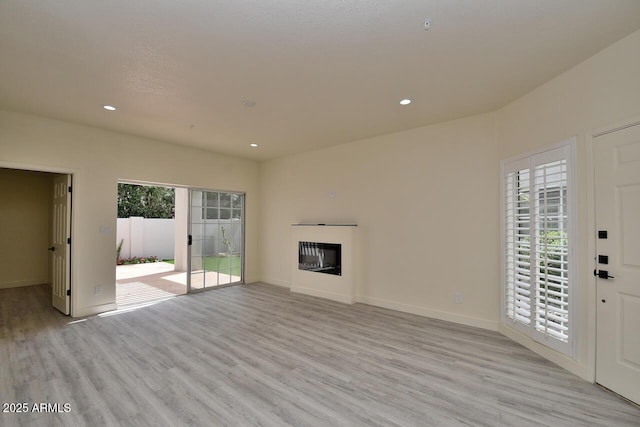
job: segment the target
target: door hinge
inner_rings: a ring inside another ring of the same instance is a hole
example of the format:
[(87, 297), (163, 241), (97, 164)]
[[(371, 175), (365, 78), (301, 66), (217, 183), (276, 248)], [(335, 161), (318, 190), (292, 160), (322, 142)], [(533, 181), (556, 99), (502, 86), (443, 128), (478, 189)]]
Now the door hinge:
[(188, 245), (191, 246), (192, 244), (192, 235), (188, 235)]
[(71, 244), (71, 237), (68, 237), (67, 240), (67, 244)]
[(71, 193), (72, 193), (72, 188), (70, 185), (68, 188), (68, 192)]
[(71, 289), (68, 289), (66, 293), (67, 296), (70, 296), (71, 294)]

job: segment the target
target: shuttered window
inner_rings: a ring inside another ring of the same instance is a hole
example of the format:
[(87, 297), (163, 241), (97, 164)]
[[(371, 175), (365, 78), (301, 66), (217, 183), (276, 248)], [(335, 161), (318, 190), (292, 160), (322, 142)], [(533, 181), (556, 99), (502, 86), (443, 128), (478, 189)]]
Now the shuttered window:
[(573, 274), (572, 247), (574, 243), (573, 220), (574, 191), (571, 172), (574, 144), (566, 143), (555, 149), (503, 162), (503, 227), (504, 233), (503, 252), (503, 320), (507, 326), (515, 328), (542, 343), (566, 354), (572, 355), (574, 328), (571, 307), (575, 298), (572, 288), (575, 281)]

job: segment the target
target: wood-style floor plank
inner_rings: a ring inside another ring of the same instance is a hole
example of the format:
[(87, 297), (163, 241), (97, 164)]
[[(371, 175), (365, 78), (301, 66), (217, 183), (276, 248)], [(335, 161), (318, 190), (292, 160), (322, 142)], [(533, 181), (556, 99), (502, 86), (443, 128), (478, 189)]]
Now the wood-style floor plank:
[(50, 291), (46, 286), (0, 290), (0, 403), (69, 403), (70, 413), (0, 413), (1, 426), (148, 426), (211, 425), (284, 426), (640, 426), (640, 409), (599, 387), (586, 382), (497, 333), (360, 304), (352, 306), (296, 294), (269, 284), (230, 287), (171, 299), (147, 307), (79, 320), (60, 315), (50, 305)]

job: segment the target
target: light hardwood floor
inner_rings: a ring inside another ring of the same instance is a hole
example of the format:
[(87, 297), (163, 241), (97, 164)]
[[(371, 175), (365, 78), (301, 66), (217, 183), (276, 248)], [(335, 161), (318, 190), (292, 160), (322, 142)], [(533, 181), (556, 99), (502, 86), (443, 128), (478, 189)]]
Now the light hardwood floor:
[(497, 333), (358, 304), (352, 306), (290, 293), (283, 288), (261, 284), (231, 287), (178, 297), (134, 311), (76, 321), (50, 309), (48, 287), (0, 290), (0, 402), (70, 403), (71, 413), (0, 414), (1, 426), (100, 426), (104, 425), (159, 426), (203, 425), (328, 426), (345, 425), (380, 426), (640, 426), (640, 408), (582, 380)]

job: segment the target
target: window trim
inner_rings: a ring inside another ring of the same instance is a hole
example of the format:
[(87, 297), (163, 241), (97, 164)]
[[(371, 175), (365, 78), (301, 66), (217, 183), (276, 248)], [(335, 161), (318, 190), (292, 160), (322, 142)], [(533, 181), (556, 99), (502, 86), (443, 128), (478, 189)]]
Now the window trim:
[[(505, 159), (500, 162), (500, 253), (501, 265), (500, 320), (503, 327), (517, 331), (538, 343), (575, 359), (579, 325), (576, 324), (579, 295), (578, 250), (579, 246), (577, 220), (577, 195), (578, 191), (577, 178), (576, 137)], [(549, 337), (536, 331), (535, 324), (524, 325), (508, 317), (506, 297), (507, 285), (506, 222), (507, 218), (506, 211), (506, 192), (507, 174), (521, 166), (529, 167), (537, 163), (557, 150), (565, 150), (564, 156), (567, 162), (567, 207), (569, 211), (567, 219), (567, 231), (570, 237), (568, 252), (569, 295), (568, 302), (569, 317), (568, 321), (569, 327), (567, 343)]]

